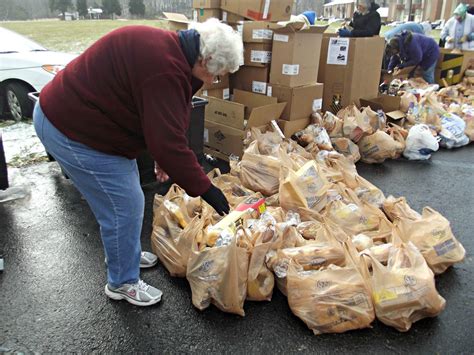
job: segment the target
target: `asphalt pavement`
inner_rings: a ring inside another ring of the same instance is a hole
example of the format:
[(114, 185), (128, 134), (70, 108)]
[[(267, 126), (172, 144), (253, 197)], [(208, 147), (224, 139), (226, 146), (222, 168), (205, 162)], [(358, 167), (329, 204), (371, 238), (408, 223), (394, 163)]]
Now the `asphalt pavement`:
[[(161, 265), (141, 273), (145, 281), (162, 289), (165, 295), (159, 305), (142, 308), (108, 299), (103, 291), (106, 280), (104, 257), (97, 224), (88, 206), (68, 180), (64, 179), (56, 163), (44, 163), (21, 169), (24, 178), (30, 182), (31, 195), (26, 198), (0, 204), (0, 250), (5, 260), (5, 270), (0, 273), (0, 353), (7, 351), (53, 353), (66, 352), (233, 353), (349, 353), (472, 354), (474, 347), (473, 327), (474, 285), (472, 253), (474, 249), (474, 144), (454, 151), (442, 150), (434, 154), (430, 162), (411, 162), (406, 160), (388, 161), (381, 165), (358, 164), (359, 173), (382, 189), (386, 195), (405, 196), (412, 207), (420, 212), (424, 206), (431, 206), (450, 220), (454, 234), (467, 250), (466, 260), (436, 278), (438, 290), (448, 303), (440, 317), (420, 320), (405, 334), (375, 321), (372, 328), (344, 333), (315, 336), (289, 309), (286, 298), (276, 290), (271, 302), (245, 302), (245, 317), (222, 313), (213, 306), (202, 312), (192, 306), (190, 289), (185, 279), (172, 278)], [(150, 250), (150, 237), (152, 225), (152, 206), (154, 194), (163, 189), (158, 184), (144, 186), (146, 201), (145, 220), (141, 239), (144, 250)]]

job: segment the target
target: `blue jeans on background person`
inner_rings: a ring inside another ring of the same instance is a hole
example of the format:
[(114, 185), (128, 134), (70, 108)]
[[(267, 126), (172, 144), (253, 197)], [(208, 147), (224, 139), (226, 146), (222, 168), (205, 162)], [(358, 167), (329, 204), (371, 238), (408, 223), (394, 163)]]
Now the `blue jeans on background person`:
[(437, 63), (435, 62), (432, 66), (425, 70), (423, 70), (423, 78), (426, 82), (430, 84), (434, 84), (435, 83), (435, 79), (434, 77), (436, 65)]
[(118, 287), (125, 283), (130, 284), (138, 282), (141, 249), (140, 238), (144, 213), (144, 195), (140, 185), (138, 168), (135, 160), (131, 160), (124, 157), (106, 154), (95, 150), (81, 143), (71, 140), (54, 127), (42, 111), (39, 102), (35, 106), (33, 116), (35, 129), (39, 138), (48, 152), (53, 156), (87, 201), (99, 224), (102, 241), (107, 259), (108, 282), (111, 287)]

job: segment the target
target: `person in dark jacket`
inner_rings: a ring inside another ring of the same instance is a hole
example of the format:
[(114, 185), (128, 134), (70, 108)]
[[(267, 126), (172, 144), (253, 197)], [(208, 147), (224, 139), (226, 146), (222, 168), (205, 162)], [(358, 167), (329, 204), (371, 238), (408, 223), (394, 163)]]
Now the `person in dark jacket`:
[(144, 211), (144, 195), (140, 185), (136, 157), (147, 149), (164, 172), (191, 196), (200, 196), (222, 215), (229, 212), (229, 205), (223, 193), (211, 183), (188, 145), (186, 134), (190, 118), (192, 97), (204, 82), (212, 83), (217, 76), (236, 71), (243, 60), (243, 44), (240, 35), (230, 27), (213, 18), (203, 23), (195, 23), (193, 29), (176, 32), (145, 26), (127, 26), (111, 32), (100, 39), (63, 69), (42, 91), (33, 113), (36, 132), (47, 150), (58, 162), (87, 201), (99, 224), (107, 262), (107, 282), (104, 293), (113, 300), (125, 300), (138, 306), (148, 306), (160, 301), (162, 292), (140, 280), (139, 269), (156, 263), (156, 255), (141, 252), (140, 240)]
[(392, 55), (388, 68), (389, 71), (398, 68), (403, 68), (413, 66), (415, 67), (412, 73), (414, 73), (416, 67), (420, 67), (423, 71), (423, 79), (427, 82), (431, 84), (435, 83), (434, 76), (434, 72), (439, 56), (440, 50), (438, 45), (433, 38), (421, 34), (408, 32), (403, 32), (402, 34), (391, 39), (389, 43), (389, 47)]
[(359, 0), (357, 6), (357, 10), (354, 14), (352, 20), (347, 29), (346, 27), (339, 29), (338, 34), (342, 37), (370, 37), (379, 35), (381, 27), (381, 20), (380, 15), (376, 10), (380, 7), (376, 3), (371, 0)]

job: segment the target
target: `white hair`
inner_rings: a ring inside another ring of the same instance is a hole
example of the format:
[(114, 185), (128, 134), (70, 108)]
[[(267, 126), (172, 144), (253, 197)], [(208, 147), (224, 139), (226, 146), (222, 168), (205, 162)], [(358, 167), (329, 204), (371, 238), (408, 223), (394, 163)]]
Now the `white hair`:
[(214, 75), (218, 75), (224, 72), (228, 72), (232, 73), (238, 70), (243, 61), (243, 44), (241, 35), (231, 27), (221, 22), (215, 18), (211, 18), (203, 23), (192, 23), (190, 27), (195, 29), (200, 35), (200, 55), (203, 59), (207, 59), (207, 70)]

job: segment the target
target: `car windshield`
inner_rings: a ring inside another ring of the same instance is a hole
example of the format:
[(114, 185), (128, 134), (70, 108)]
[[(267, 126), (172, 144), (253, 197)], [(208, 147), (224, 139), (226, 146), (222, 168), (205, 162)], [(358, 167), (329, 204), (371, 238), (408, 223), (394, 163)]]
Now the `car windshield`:
[(29, 39), (14, 32), (5, 29), (0, 27), (0, 53), (30, 52), (31, 51), (45, 51), (48, 50), (35, 42)]

